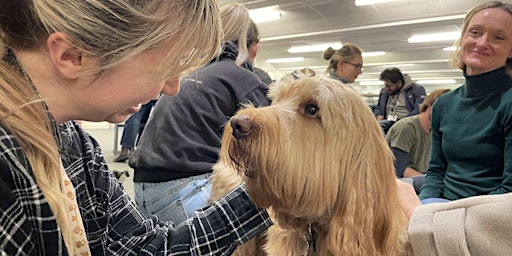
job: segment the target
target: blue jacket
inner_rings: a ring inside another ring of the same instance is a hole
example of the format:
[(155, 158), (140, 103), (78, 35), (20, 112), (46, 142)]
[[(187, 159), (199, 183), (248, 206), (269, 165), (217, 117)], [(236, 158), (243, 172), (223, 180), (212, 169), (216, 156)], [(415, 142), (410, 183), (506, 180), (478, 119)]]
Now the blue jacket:
[[(411, 116), (414, 115), (419, 114), (420, 110), (420, 105), (424, 100), (426, 96), (426, 92), (424, 87), (414, 83), (408, 75), (404, 74), (404, 82), (405, 80), (404, 86), (406, 98), (406, 106), (409, 112), (407, 116)], [(377, 105), (374, 107), (373, 112), (375, 116), (381, 115), (386, 117), (386, 107), (390, 94), (383, 88), (380, 93)]]

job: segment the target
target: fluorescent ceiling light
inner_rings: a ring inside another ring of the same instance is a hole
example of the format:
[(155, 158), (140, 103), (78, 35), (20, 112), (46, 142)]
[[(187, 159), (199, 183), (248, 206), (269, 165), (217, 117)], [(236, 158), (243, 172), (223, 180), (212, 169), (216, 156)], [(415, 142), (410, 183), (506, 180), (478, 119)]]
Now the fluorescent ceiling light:
[(384, 85), (384, 82), (382, 81), (363, 81), (359, 82), (359, 85), (366, 86), (375, 86)]
[(388, 2), (395, 1), (397, 0), (355, 0), (355, 5), (357, 6), (361, 6), (374, 4)]
[(438, 41), (452, 41), (458, 39), (460, 36), (460, 32), (446, 32), (444, 33), (426, 34), (422, 35), (418, 35), (410, 37), (408, 40), (409, 43), (431, 42)]
[(403, 63), (405, 64), (401, 64), (387, 65), (382, 65), (385, 67), (404, 67), (413, 66), (416, 64), (410, 63)]
[(290, 53), (294, 53), (313, 52), (317, 52), (326, 50), (329, 47), (331, 47), (336, 50), (340, 49), (342, 47), (342, 43), (325, 43), (327, 44), (322, 44), (312, 45), (302, 46), (292, 47), (288, 49), (288, 52)]
[(447, 47), (443, 48), (443, 51), (452, 51), (456, 50), (457, 47), (453, 46), (449, 47)]
[(420, 84), (424, 85), (429, 84), (454, 84), (456, 83), (455, 79), (434, 79), (432, 80), (418, 80), (417, 83)]
[(385, 55), (385, 52), (383, 51), (376, 51), (374, 52), (364, 52), (362, 53), (362, 57), (366, 57), (379, 56)]
[(304, 60), (304, 57), (295, 57), (293, 58), (287, 58), (273, 59), (269, 59), (265, 62), (270, 63), (282, 63), (295, 62), (299, 62)]
[(249, 10), (249, 14), (251, 19), (256, 23), (260, 23), (279, 19), (282, 17), (282, 13), (276, 9), (279, 6), (275, 5), (277, 6), (272, 6), (261, 8)]

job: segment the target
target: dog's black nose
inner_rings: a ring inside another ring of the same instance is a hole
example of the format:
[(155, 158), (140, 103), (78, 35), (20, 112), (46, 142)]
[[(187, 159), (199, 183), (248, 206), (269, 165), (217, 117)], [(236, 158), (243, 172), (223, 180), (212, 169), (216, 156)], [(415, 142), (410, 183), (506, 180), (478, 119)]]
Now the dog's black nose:
[(248, 116), (244, 115), (240, 115), (242, 116), (234, 116), (230, 121), (231, 127), (233, 128), (232, 135), (237, 139), (241, 139), (249, 135), (252, 130), (252, 124)]

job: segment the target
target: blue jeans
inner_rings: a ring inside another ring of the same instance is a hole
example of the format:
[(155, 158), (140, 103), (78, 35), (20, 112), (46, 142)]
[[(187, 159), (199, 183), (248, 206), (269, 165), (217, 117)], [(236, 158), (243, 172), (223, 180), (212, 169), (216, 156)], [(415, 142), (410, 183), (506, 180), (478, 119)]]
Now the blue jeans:
[(427, 198), (420, 201), (422, 202), (420, 203), (424, 204), (437, 203), (441, 203), (450, 202), (450, 200), (442, 198)]
[(201, 175), (165, 182), (156, 183), (138, 182), (134, 182), (135, 201), (138, 206), (147, 217), (151, 217), (153, 215), (157, 215), (161, 221), (171, 221), (178, 224), (192, 217), (194, 212), (207, 206), (211, 191), (211, 183), (209, 179), (210, 174), (205, 174)]
[(152, 100), (146, 104), (142, 105), (140, 110), (136, 113), (130, 116), (125, 122), (123, 131), (121, 139), (121, 146), (130, 149), (134, 149), (137, 139), (142, 133), (143, 128), (149, 117), (151, 110), (154, 105), (156, 101)]

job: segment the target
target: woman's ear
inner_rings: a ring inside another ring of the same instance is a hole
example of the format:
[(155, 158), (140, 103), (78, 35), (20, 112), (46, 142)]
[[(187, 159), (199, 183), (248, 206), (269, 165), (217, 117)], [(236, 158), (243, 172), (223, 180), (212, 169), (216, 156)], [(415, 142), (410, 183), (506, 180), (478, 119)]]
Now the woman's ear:
[(55, 32), (48, 37), (47, 41), (47, 45), (50, 58), (56, 69), (62, 76), (68, 79), (75, 79), (86, 71), (86, 66), (81, 51), (72, 46), (69, 42), (68, 36), (66, 34), (59, 32)]

